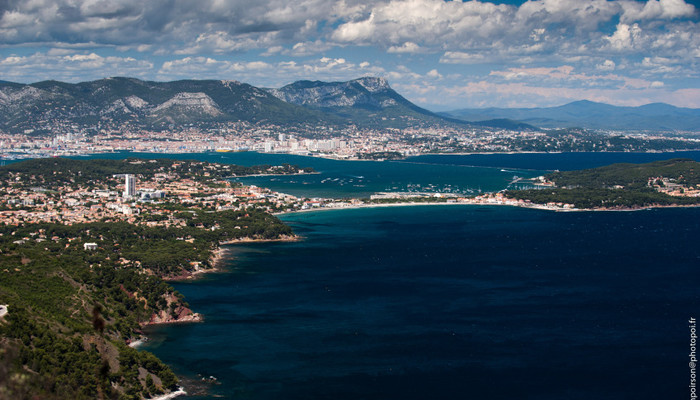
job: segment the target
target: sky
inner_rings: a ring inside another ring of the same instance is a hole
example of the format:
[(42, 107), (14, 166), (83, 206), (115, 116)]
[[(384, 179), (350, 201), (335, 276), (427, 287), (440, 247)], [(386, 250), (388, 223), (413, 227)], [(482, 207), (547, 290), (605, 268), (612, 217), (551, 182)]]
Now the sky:
[(211, 79), (235, 80), (261, 87), (280, 87), (298, 80), (344, 81), (366, 76), (383, 76), (398, 93), (421, 106), (438, 111), (463, 108), (556, 106), (581, 99), (626, 106), (662, 102), (681, 107), (700, 108), (700, 0), (542, 0), (516, 1), (365, 0), (0, 0), (0, 80), (28, 83), (51, 79), (68, 82), (82, 82), (113, 76), (128, 76), (146, 80)]

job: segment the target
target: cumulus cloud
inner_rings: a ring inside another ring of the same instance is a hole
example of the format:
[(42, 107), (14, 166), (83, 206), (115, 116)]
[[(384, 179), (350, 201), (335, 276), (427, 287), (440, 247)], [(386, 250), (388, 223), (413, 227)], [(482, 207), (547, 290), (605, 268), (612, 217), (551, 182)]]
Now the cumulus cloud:
[(32, 82), (51, 79), (75, 82), (112, 76), (123, 76), (146, 77), (153, 68), (153, 62), (129, 57), (101, 56), (95, 53), (76, 53), (60, 50), (43, 53), (39, 52), (26, 56), (8, 56), (0, 59), (0, 68), (3, 72), (3, 79), (21, 82)]
[[(284, 46), (289, 55), (307, 56), (345, 45), (374, 45), (392, 53), (444, 53), (444, 62), (456, 62), (459, 54), (491, 53), (505, 59), (537, 59), (595, 52), (643, 50), (645, 45), (653, 46), (655, 51), (680, 53), (682, 49), (697, 48), (700, 41), (695, 7), (682, 0), (651, 0), (644, 2), (629, 0), (533, 0), (518, 6), (477, 1), (410, 0), (347, 0), (336, 2), (321, 0), (300, 0), (292, 3), (281, 0), (204, 0), (193, 2), (161, 0), (5, 0), (0, 12), (0, 45), (45, 45), (60, 47), (75, 45), (109, 46), (167, 55), (221, 54)], [(618, 26), (613, 33), (606, 30), (615, 22)]]
[(433, 69), (426, 73), (427, 77), (439, 79), (443, 77), (437, 70), (438, 69)]
[[(544, 0), (524, 2), (520, 7), (476, 1), (409, 0), (393, 0), (386, 2), (379, 2), (373, 7), (366, 9), (364, 15), (340, 24), (330, 36), (339, 43), (379, 46), (392, 53), (430, 52), (443, 54), (442, 63), (481, 63), (480, 58), (533, 62), (537, 60), (596, 54), (603, 56), (611, 51), (624, 53), (643, 52), (652, 48), (659, 53), (687, 57), (687, 48), (696, 48), (700, 43), (700, 32), (694, 7), (681, 0), (651, 0), (645, 3), (628, 0), (609, 1), (605, 0)], [(617, 22), (614, 32), (609, 32), (607, 27)]]
[[(280, 0), (268, 0), (253, 2), (242, 0), (202, 0), (198, 2), (161, 0), (6, 0), (0, 19), (0, 38), (6, 44), (89, 42), (99, 45), (130, 45), (154, 44), (169, 49), (181, 47), (193, 49), (205, 46), (221, 51), (235, 50), (249, 46), (267, 46), (267, 41), (255, 42), (258, 38), (272, 35), (281, 41), (304, 40), (315, 31), (317, 22), (338, 18), (337, 11), (346, 9), (322, 0), (300, 0), (293, 3)], [(237, 43), (240, 36), (244, 39), (242, 44)]]
[(443, 54), (439, 61), (442, 63), (455, 64), (474, 64), (481, 63), (487, 61), (487, 57), (482, 53), (474, 52), (470, 53), (458, 51), (448, 51)]
[(596, 64), (596, 69), (603, 71), (611, 71), (615, 69), (616, 65), (614, 61), (606, 59), (605, 61), (597, 65)]
[(505, 70), (499, 70), (491, 71), (489, 75), (495, 77), (501, 78), (505, 81), (518, 81), (527, 82), (531, 84), (545, 85), (558, 88), (580, 88), (603, 87), (613, 89), (646, 89), (663, 86), (661, 82), (626, 76), (615, 74), (604, 74), (602, 75), (577, 72), (573, 66), (567, 65), (556, 67), (512, 68)]
[(281, 51), (284, 54), (299, 57), (314, 55), (321, 53), (332, 48), (332, 47), (329, 43), (319, 40), (311, 42), (311, 41), (304, 42), (300, 42), (293, 45), (291, 49)]
[(402, 44), (404, 45), (398, 46), (391, 46), (387, 51), (390, 53), (418, 53), (422, 52), (421, 47), (415, 43), (411, 42), (406, 42)]
[(692, 17), (695, 11), (695, 7), (691, 4), (687, 4), (682, 0), (649, 0), (645, 3), (633, 2), (622, 2), (621, 5), (623, 9), (621, 20), (629, 22), (633, 21), (653, 19), (670, 19), (686, 17)]
[(341, 24), (332, 34), (332, 39), (345, 43), (369, 43), (380, 44), (386, 47), (402, 46), (406, 43), (423, 44), (432, 46), (447, 42), (454, 46), (456, 38), (470, 43), (475, 40), (469, 37), (473, 34), (481, 39), (503, 28), (502, 24), (513, 11), (512, 7), (474, 1), (466, 2), (446, 2), (439, 0), (393, 0), (386, 3), (378, 3), (366, 17)]
[(178, 79), (183, 77), (201, 79), (234, 79), (265, 87), (279, 87), (296, 80), (347, 80), (362, 76), (372, 75), (377, 76), (385, 75), (385, 70), (379, 67), (374, 66), (368, 62), (354, 63), (342, 58), (323, 57), (301, 63), (289, 60), (274, 63), (259, 61), (253, 61), (245, 62), (217, 59), (209, 57), (186, 57), (164, 62), (157, 73), (157, 79), (162, 80)]
[(620, 51), (631, 50), (639, 43), (642, 31), (638, 24), (633, 24), (632, 26), (621, 23), (618, 24), (615, 32), (610, 36), (605, 38), (609, 43), (612, 49)]

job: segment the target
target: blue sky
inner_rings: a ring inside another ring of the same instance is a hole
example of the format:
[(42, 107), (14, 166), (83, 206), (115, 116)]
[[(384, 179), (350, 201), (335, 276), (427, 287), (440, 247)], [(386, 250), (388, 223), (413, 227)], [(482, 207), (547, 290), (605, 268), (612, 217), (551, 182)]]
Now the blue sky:
[(700, 6), (697, 1), (671, 0), (549, 0), (515, 1), (371, 0), (258, 0), (254, 2), (237, 0), (0, 0), (0, 80), (28, 83), (50, 79), (73, 82), (92, 80), (112, 76), (129, 76), (147, 80), (204, 79), (236, 80), (264, 87), (279, 87), (299, 79), (342, 81), (364, 76), (381, 76), (408, 99), (436, 111), (470, 107), (530, 107), (559, 105), (581, 99), (632, 106), (661, 101), (683, 107), (700, 108)]

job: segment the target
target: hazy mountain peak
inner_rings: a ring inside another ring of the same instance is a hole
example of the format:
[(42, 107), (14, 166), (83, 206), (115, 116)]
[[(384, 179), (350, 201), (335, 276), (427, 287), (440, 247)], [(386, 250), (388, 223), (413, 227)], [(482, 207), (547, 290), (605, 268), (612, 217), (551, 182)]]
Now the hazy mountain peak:
[(654, 103), (636, 107), (627, 107), (617, 106), (585, 100), (580, 100), (556, 107), (530, 108), (499, 108), (454, 110), (444, 114), (469, 121), (476, 121), (507, 118), (546, 128), (556, 128), (579, 127), (591, 129), (603, 129), (653, 131), (697, 131), (700, 126), (700, 109), (679, 108), (665, 103)]

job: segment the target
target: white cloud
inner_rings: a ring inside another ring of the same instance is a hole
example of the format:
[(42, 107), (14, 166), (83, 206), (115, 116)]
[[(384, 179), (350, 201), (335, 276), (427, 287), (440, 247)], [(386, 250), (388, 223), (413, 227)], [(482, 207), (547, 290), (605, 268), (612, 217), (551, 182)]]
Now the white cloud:
[(297, 43), (289, 50), (283, 50), (282, 53), (286, 55), (290, 55), (298, 57), (311, 56), (328, 50), (333, 47), (326, 42), (319, 40), (311, 42), (310, 41)]
[(639, 41), (641, 36), (642, 31), (638, 24), (629, 25), (621, 23), (617, 25), (616, 30), (613, 35), (604, 38), (609, 42), (612, 49), (621, 51), (632, 50)]
[(54, 50), (46, 53), (39, 52), (26, 56), (10, 56), (0, 59), (0, 68), (3, 72), (3, 78), (19, 82), (33, 82), (51, 79), (75, 82), (102, 78), (112, 76), (121, 76), (146, 77), (151, 71), (154, 65), (149, 61), (136, 59), (128, 57), (101, 56), (95, 53), (73, 53), (62, 50), (58, 51)]
[[(374, 45), (392, 53), (442, 53), (444, 63), (470, 63), (480, 55), (507, 61), (519, 60), (530, 63), (545, 58), (554, 59), (582, 54), (604, 56), (608, 51), (643, 52), (653, 49), (658, 55), (688, 57), (687, 49), (698, 49), (700, 32), (694, 7), (681, 0), (651, 0), (644, 2), (629, 0), (535, 0), (516, 6), (477, 1), (412, 0), (347, 0), (336, 2), (321, 0), (300, 0), (293, 3), (281, 0), (201, 0), (196, 2), (160, 0), (6, 0), (5, 11), (0, 16), (0, 45), (27, 45), (116, 47), (163, 55), (202, 55), (261, 50), (267, 55), (282, 53), (283, 46), (286, 55), (307, 56), (327, 51), (339, 45)], [(607, 32), (607, 26), (619, 20), (616, 32)], [(461, 54), (472, 54), (472, 58), (449, 57)]]
[[(366, 9), (363, 15), (341, 24), (332, 32), (331, 39), (344, 44), (380, 46), (391, 53), (436, 53), (443, 52), (441, 63), (481, 63), (482, 58), (532, 63), (545, 59), (554, 60), (578, 55), (604, 57), (611, 51), (630, 54), (647, 52), (651, 49), (660, 54), (688, 57), (687, 48), (697, 48), (700, 43), (700, 28), (693, 13), (694, 8), (681, 0), (651, 0), (644, 5), (633, 0), (550, 0), (528, 1), (519, 7), (474, 1), (410, 0), (393, 0), (386, 2), (378, 2), (374, 7)], [(610, 34), (606, 28), (619, 19), (616, 30)]]
[[(642, 89), (624, 88), (620, 89), (596, 88), (567, 88), (544, 86), (515, 82), (492, 82), (484, 80), (478, 80), (456, 85), (438, 87), (431, 98), (433, 104), (461, 104), (457, 108), (470, 107), (486, 107), (497, 106), (504, 107), (555, 106), (582, 99), (618, 105), (638, 106), (655, 102), (664, 102), (681, 106), (700, 107), (700, 89), (685, 89), (669, 90), (658, 84)], [(414, 97), (422, 95), (418, 91)]]
[(386, 51), (389, 53), (418, 53), (422, 52), (422, 50), (420, 46), (415, 43), (411, 42), (406, 42), (402, 44), (404, 45), (398, 46), (392, 46)]
[(569, 65), (564, 65), (557, 67), (513, 68), (497, 71), (491, 71), (489, 76), (501, 78), (505, 81), (519, 81), (544, 86), (548, 86), (558, 88), (588, 88), (597, 87), (613, 89), (646, 89), (654, 87), (658, 87), (658, 82), (637, 78), (615, 74), (609, 74), (599, 75), (576, 72), (574, 67)]
[(485, 54), (475, 52), (471, 53), (464, 52), (458, 51), (446, 51), (440, 59), (439, 62), (443, 63), (454, 64), (473, 64), (482, 63), (488, 60), (484, 55)]
[(438, 69), (431, 69), (426, 75), (431, 78), (441, 79), (443, 76), (436, 70)]
[(690, 73), (697, 76), (698, 71), (689, 71), (681, 65), (679, 64), (678, 60), (664, 57), (645, 57), (637, 66), (643, 70), (645, 74), (664, 75), (671, 74), (675, 76), (681, 76), (684, 74)]
[(615, 69), (616, 65), (614, 61), (606, 59), (603, 63), (596, 65), (596, 69), (603, 71), (611, 71)]
[(682, 0), (649, 0), (645, 3), (641, 3), (633, 1), (621, 3), (623, 10), (621, 20), (626, 22), (653, 19), (671, 19), (685, 17), (692, 17), (695, 11), (695, 7), (691, 4), (687, 4)]
[(279, 87), (297, 80), (348, 80), (367, 75), (381, 76), (386, 72), (381, 68), (373, 66), (368, 62), (352, 63), (343, 58), (322, 57), (317, 59), (301, 63), (290, 60), (273, 63), (258, 61), (242, 62), (206, 57), (186, 57), (164, 62), (157, 73), (157, 79), (162, 80), (167, 80), (187, 78), (202, 79), (233, 79), (265, 87)]

